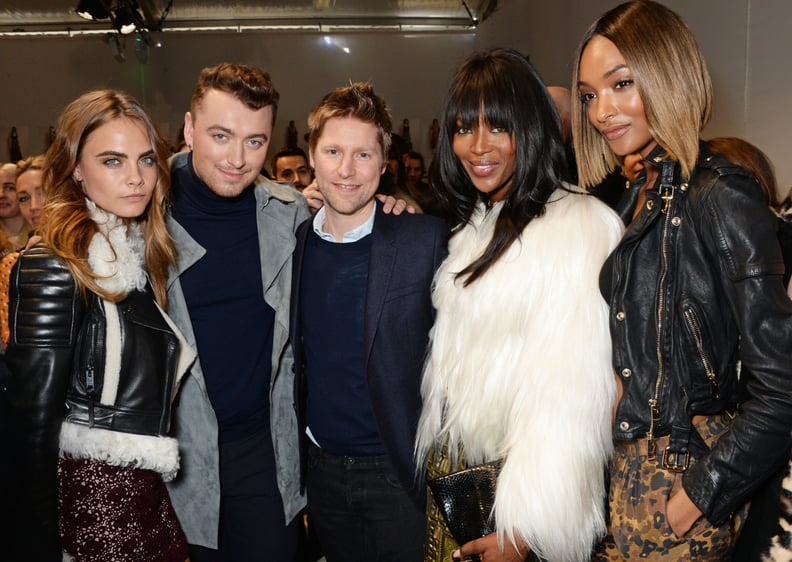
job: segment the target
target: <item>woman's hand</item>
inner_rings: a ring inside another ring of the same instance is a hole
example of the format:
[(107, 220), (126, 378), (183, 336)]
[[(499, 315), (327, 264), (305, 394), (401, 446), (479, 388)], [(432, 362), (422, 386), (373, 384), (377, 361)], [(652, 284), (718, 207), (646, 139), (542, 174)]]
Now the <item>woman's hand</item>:
[(702, 515), (702, 513), (690, 499), (683, 488), (668, 500), (666, 507), (666, 518), (671, 529), (678, 538), (684, 537)]
[(481, 538), (469, 542), (461, 546), (461, 548), (454, 553), (454, 557), (463, 560), (471, 555), (478, 554), (482, 562), (520, 562), (524, 561), (528, 553), (528, 549), (519, 536), (515, 535), (515, 539), (518, 548), (516, 548), (508, 538), (504, 539), (504, 549), (501, 551), (498, 541), (497, 533), (492, 533)]

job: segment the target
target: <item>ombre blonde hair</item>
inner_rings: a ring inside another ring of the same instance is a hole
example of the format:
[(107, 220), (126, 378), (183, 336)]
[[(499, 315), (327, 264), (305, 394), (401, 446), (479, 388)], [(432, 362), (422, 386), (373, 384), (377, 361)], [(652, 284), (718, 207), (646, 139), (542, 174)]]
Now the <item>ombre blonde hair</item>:
[[(618, 49), (632, 73), (641, 98), (650, 132), (655, 141), (675, 160), (679, 162), (684, 180), (690, 177), (699, 153), (699, 135), (711, 116), (712, 86), (706, 63), (692, 32), (679, 15), (659, 3), (649, 0), (634, 0), (622, 4), (602, 15), (586, 32), (578, 48), (574, 67), (573, 88), (577, 89), (580, 79), (580, 60), (583, 52), (592, 38), (598, 35), (610, 40)], [(600, 183), (606, 175), (619, 165), (619, 158), (612, 151), (604, 138), (588, 120), (586, 108), (579, 95), (572, 95), (572, 118), (573, 138), (581, 186), (590, 188)]]
[(82, 292), (89, 290), (108, 300), (116, 302), (124, 298), (125, 293), (110, 293), (98, 285), (96, 276), (88, 265), (88, 249), (93, 236), (100, 231), (91, 217), (81, 185), (72, 176), (81, 157), (83, 148), (89, 135), (103, 124), (118, 118), (132, 119), (142, 124), (147, 132), (156, 156), (158, 178), (147, 210), (141, 217), (126, 220), (139, 222), (144, 236), (145, 246), (145, 262), (156, 300), (164, 308), (167, 304), (166, 288), (169, 266), (175, 263), (175, 249), (166, 227), (167, 206), (169, 202), (170, 174), (167, 143), (141, 105), (125, 92), (107, 89), (88, 92), (75, 99), (64, 110), (57, 121), (55, 138), (45, 157), (43, 180), (45, 201), (42, 220), (42, 238), (55, 254), (66, 262)]

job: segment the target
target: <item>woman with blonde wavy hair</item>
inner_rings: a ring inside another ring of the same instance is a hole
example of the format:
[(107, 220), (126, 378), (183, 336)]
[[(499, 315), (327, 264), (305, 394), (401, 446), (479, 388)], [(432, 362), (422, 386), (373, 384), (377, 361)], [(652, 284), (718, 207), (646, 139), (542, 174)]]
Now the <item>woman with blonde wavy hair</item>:
[(11, 376), (8, 388), (13, 464), (12, 509), (15, 515), (11, 559), (60, 560), (64, 554), (80, 561), (142, 560), (183, 562), (188, 556), (187, 545), (163, 483), (178, 471), (178, 445), (169, 434), (171, 407), (181, 377), (195, 356), (164, 311), (169, 267), (175, 262), (175, 251), (165, 226), (169, 181), (166, 144), (151, 119), (133, 98), (117, 90), (97, 90), (82, 95), (67, 106), (58, 120), (55, 140), (46, 154), (43, 179), (46, 202), (40, 230), (43, 242), (23, 252), (12, 272), (10, 284), (10, 339), (6, 355)]
[(573, 132), (581, 185), (593, 187), (627, 154), (641, 153), (644, 164), (617, 209), (628, 227), (620, 243), (603, 266), (599, 286), (610, 306), (612, 362), (620, 392), (614, 415), (615, 453), (610, 472), (611, 534), (596, 555), (602, 560), (675, 560), (718, 561), (729, 560), (752, 494), (787, 462), (790, 454), (792, 422), (792, 363), (789, 359), (789, 343), (792, 339), (792, 306), (782, 282), (783, 264), (773, 218), (757, 180), (744, 169), (711, 152), (698, 138), (710, 115), (712, 87), (704, 58), (691, 31), (679, 15), (655, 1), (633, 0), (611, 9), (593, 23), (580, 43), (574, 73)]

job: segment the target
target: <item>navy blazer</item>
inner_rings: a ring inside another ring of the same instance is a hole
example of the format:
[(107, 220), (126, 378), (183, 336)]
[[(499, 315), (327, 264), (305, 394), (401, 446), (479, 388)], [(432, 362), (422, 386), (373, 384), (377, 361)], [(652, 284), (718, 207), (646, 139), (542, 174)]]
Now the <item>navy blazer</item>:
[[(378, 201), (372, 233), (364, 322), (365, 360), (368, 391), (381, 439), (403, 485), (423, 510), (425, 503), (425, 492), (415, 467), (413, 452), (417, 424), (421, 409), (420, 380), (435, 312), (431, 302), (431, 290), (434, 274), (447, 255), (447, 226), (442, 220), (426, 215), (384, 214)], [(301, 277), (306, 241), (312, 230), (312, 219), (308, 219), (297, 229), (293, 263), (290, 333), (295, 359), (295, 401), (299, 422), (302, 487), (305, 483), (306, 451), (306, 373), (300, 314)]]

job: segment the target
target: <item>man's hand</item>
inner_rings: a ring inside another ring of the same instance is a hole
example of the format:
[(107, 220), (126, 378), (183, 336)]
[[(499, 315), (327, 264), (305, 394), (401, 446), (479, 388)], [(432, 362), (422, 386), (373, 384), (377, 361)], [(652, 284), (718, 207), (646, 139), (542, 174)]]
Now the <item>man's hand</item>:
[(490, 562), (520, 562), (524, 561), (528, 553), (528, 549), (519, 536), (514, 535), (518, 546), (517, 549), (508, 538), (504, 539), (504, 549), (501, 551), (498, 541), (497, 533), (492, 533), (481, 538), (471, 541), (461, 546), (459, 550), (454, 553), (455, 559), (463, 559), (477, 553), (483, 561)]
[(311, 214), (315, 215), (324, 204), (323, 196), (319, 190), (316, 180), (314, 180), (308, 186), (303, 189), (302, 194), (307, 201)]
[(416, 210), (413, 206), (409, 205), (402, 199), (396, 199), (392, 196), (388, 196), (381, 194), (376, 195), (376, 197), (383, 205), (383, 213), (390, 214), (399, 215), (405, 210), (411, 214), (415, 214)]

